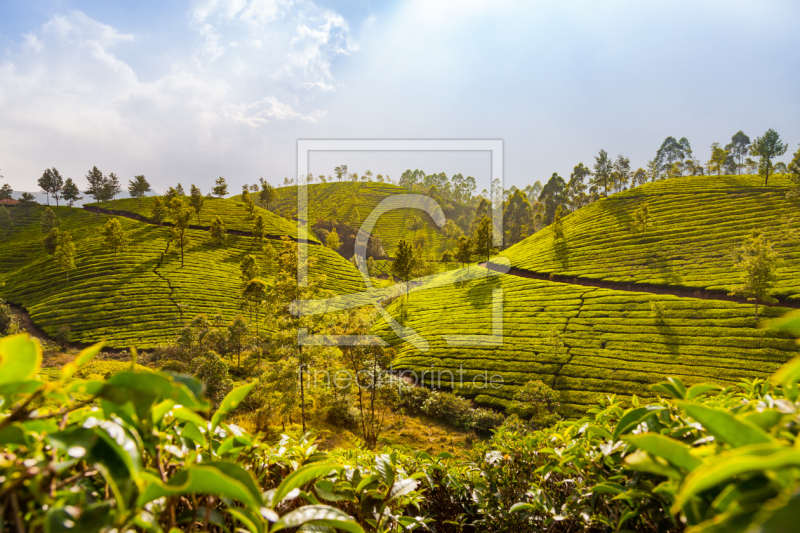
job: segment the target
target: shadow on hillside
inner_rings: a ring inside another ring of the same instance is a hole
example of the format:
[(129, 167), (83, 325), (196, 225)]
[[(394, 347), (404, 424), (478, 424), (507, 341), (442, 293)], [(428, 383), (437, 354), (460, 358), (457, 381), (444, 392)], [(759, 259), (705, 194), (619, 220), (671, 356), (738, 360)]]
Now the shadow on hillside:
[(565, 270), (569, 269), (570, 263), (569, 261), (570, 249), (565, 239), (556, 239), (554, 246), (554, 255), (556, 260), (559, 264), (559, 267), (561, 270)]
[(662, 320), (657, 319), (655, 324), (660, 336), (663, 338), (664, 345), (671, 354), (677, 356), (679, 353), (680, 336), (667, 324)]
[(648, 267), (657, 270), (663, 282), (670, 284), (675, 284), (680, 282), (680, 276), (673, 268), (671, 264), (672, 259), (668, 254), (656, 252), (653, 256), (653, 258)]
[(483, 308), (492, 305), (493, 289), (502, 287), (498, 276), (489, 276), (474, 280), (470, 282), (462, 282), (462, 286), (466, 293), (467, 299), (473, 308)]

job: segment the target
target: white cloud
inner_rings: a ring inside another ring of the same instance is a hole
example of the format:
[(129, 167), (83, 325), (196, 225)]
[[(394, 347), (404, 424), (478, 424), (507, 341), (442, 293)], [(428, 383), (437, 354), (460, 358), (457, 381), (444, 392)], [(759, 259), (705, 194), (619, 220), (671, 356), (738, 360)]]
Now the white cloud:
[[(298, 100), (298, 94), (276, 85), (260, 69), (258, 55), (242, 53), (235, 41), (228, 41), (210, 25), (202, 30), (207, 38), (195, 51), (212, 63), (199, 67), (189, 59), (174, 63), (169, 71), (152, 79), (141, 79), (133, 67), (122, 59), (139, 46), (135, 36), (122, 33), (79, 12), (56, 16), (36, 30), (24, 35), (19, 44), (5, 54), (0, 67), (0, 146), (5, 147), (2, 164), (6, 177), (19, 189), (27, 181), (47, 166), (66, 167), (73, 178), (80, 178), (94, 164), (109, 172), (146, 167), (181, 167), (198, 172), (203, 168), (245, 158), (248, 151), (264, 150), (265, 139), (280, 132), (281, 124), (318, 122), (326, 113)], [(237, 54), (233, 61), (213, 62), (224, 53)]]

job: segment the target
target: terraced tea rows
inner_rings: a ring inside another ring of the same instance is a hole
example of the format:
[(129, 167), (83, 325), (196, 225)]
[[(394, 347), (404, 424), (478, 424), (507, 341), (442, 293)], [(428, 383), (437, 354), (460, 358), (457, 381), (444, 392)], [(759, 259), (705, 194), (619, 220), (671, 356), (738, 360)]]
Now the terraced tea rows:
[[(755, 229), (761, 229), (774, 242), (781, 258), (777, 271), (776, 296), (800, 301), (800, 204), (786, 199), (788, 181), (782, 177), (772, 178), (770, 187), (763, 187), (763, 178), (755, 176), (735, 176), (725, 177), (702, 176), (676, 178), (649, 184), (600, 200), (564, 218), (563, 224), (565, 239), (557, 244), (550, 229), (543, 230), (500, 253), (510, 259), (512, 266), (531, 271), (619, 282), (655, 284), (728, 291), (740, 283), (739, 275), (733, 268), (729, 253)], [(653, 226), (643, 235), (635, 234), (630, 228), (635, 210), (647, 203)]]
[[(464, 270), (449, 272), (453, 285), (411, 293), (407, 326), (413, 328), (430, 343), (430, 351), (424, 353), (398, 339), (383, 321), (375, 326), (375, 332), (399, 347), (394, 368), (429, 372), (442, 370), (441, 386), (452, 387), (482, 403), (505, 407), (519, 386), (530, 379), (541, 379), (560, 391), (565, 415), (579, 413), (603, 394), (651, 396), (649, 386), (674, 375), (691, 384), (706, 381), (728, 384), (747, 378), (766, 377), (799, 351), (792, 338), (785, 334), (756, 328), (752, 306), (728, 302), (619, 291), (520, 278), (509, 275), (488, 277), (470, 281), (458, 281)], [(471, 341), (469, 346), (448, 345), (442, 335), (484, 335), (492, 333), (492, 290), (502, 289), (502, 344), (494, 346)], [(505, 385), (501, 388), (479, 387), (486, 375), (500, 377)], [(767, 308), (764, 316), (778, 316), (787, 310)], [(396, 318), (400, 312), (396, 301), (389, 310)]]
[[(169, 229), (119, 217), (120, 222), (129, 233), (130, 245), (126, 252), (120, 254), (117, 269), (113, 269), (113, 257), (98, 239), (99, 229), (109, 217), (95, 215), (79, 209), (61, 208), (55, 210), (62, 221), (61, 228), (72, 233), (76, 247), (76, 269), (71, 271), (69, 282), (42, 248), (39, 222), (43, 208), (38, 208), (19, 223), (0, 250), (0, 281), (6, 282), (0, 293), (11, 302), (24, 306), (35, 322), (52, 335), (63, 325), (70, 326), (74, 341), (85, 342), (107, 341), (112, 347), (126, 347), (132, 344), (145, 348), (173, 340), (179, 330), (196, 314), (205, 313), (210, 316), (220, 313), (228, 319), (243, 313), (240, 308), (239, 262), (249, 253), (259, 254), (266, 278), (274, 275), (276, 264), (267, 262), (249, 237), (230, 236), (223, 246), (213, 245), (207, 231), (190, 231), (191, 243), (186, 251), (184, 268), (180, 268), (180, 252), (174, 244), (168, 245)], [(335, 253), (321, 246), (309, 246), (309, 255), (319, 258), (310, 275), (326, 274), (325, 287), (340, 294), (360, 291), (364, 285), (355, 267)], [(272, 240), (269, 244), (277, 251), (281, 244)]]
[[(253, 224), (247, 218), (247, 212), (243, 202), (230, 199), (223, 199), (211, 197), (205, 197), (205, 202), (199, 218), (196, 216), (192, 218), (191, 224), (205, 229), (209, 227), (217, 214), (222, 219), (228, 230), (236, 230), (251, 233)], [(286, 235), (297, 239), (297, 222), (290, 221), (260, 207), (256, 206), (256, 215), (262, 215), (267, 235), (275, 236)], [(147, 197), (142, 199), (140, 207), (138, 199), (123, 199), (100, 203), (100, 207), (104, 209), (135, 214), (150, 220), (153, 197)], [(189, 198), (184, 196), (184, 203), (189, 206)], [(310, 240), (318, 242), (315, 236), (309, 235)], [(89, 211), (93, 209), (95, 204), (88, 206)], [(171, 222), (169, 215), (164, 221)]]
[[(312, 225), (317, 219), (336, 220), (348, 223), (356, 228), (360, 227), (366, 218), (383, 199), (396, 195), (409, 194), (409, 190), (403, 187), (387, 184), (367, 182), (363, 183), (341, 183), (315, 184), (307, 185), (308, 195), (308, 217)], [(402, 239), (411, 240), (415, 232), (408, 229), (407, 223), (417, 216), (421, 217), (423, 221), (422, 231), (428, 239), (428, 248), (432, 259), (439, 259), (444, 251), (453, 247), (454, 243), (447, 243), (440, 229), (424, 211), (413, 209), (403, 209), (388, 212), (381, 216), (376, 227), (388, 255), (394, 255), (398, 242)], [(276, 190), (276, 199), (270, 207), (273, 212), (297, 214), (297, 187), (281, 187)], [(455, 203), (449, 217), (456, 219), (474, 209)]]

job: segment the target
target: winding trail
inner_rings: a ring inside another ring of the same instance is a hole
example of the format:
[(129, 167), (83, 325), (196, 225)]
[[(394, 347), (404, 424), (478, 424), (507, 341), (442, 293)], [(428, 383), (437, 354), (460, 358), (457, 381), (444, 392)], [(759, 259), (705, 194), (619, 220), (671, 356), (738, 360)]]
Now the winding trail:
[[(733, 302), (737, 303), (752, 304), (747, 298), (739, 296), (733, 296), (722, 290), (713, 290), (676, 286), (668, 286), (644, 283), (606, 281), (549, 273), (531, 271), (514, 267), (510, 267), (505, 274), (519, 277), (582, 286), (615, 290), (619, 291), (669, 295), (685, 298), (690, 298)], [(782, 307), (800, 309), (800, 301), (783, 299), (777, 299), (776, 303), (768, 304), (760, 301), (758, 306), (775, 307)], [(489, 262), (481, 262), (480, 266), (494, 271), (503, 272), (506, 268)]]
[[(172, 227), (173, 223), (166, 221), (162, 222), (160, 225), (155, 223), (151, 220), (137, 213), (120, 210), (112, 210), (90, 205), (84, 205), (82, 209), (96, 214), (98, 211), (103, 214), (123, 217), (156, 226), (165, 227)], [(304, 242), (311, 245), (321, 245), (321, 243), (305, 239), (300, 239), (287, 235), (282, 235), (266, 234), (265, 238), (272, 240), (279, 241), (282, 237), (287, 236), (295, 242)], [(253, 237), (252, 232), (232, 229), (227, 229), (226, 234), (249, 237)], [(209, 231), (211, 226), (194, 225), (189, 225), (188, 228), (194, 230)]]

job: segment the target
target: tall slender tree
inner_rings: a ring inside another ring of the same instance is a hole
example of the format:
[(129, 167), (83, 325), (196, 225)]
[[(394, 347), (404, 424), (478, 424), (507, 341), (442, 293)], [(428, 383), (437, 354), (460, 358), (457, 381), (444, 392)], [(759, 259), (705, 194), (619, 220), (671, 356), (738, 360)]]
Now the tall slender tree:
[(401, 239), (398, 244), (395, 259), (392, 263), (392, 273), (397, 276), (405, 282), (406, 290), (406, 301), (409, 297), (409, 280), (415, 267), (414, 253), (411, 245), (406, 240)]
[(107, 178), (94, 165), (93, 169), (85, 176), (90, 186), (83, 192), (93, 198), (97, 203), (97, 213), (98, 219), (100, 212), (100, 202), (108, 199), (111, 196), (108, 196), (109, 190)]
[(276, 195), (274, 187), (261, 177), (261, 191), (259, 197), (260, 203), (266, 206), (266, 209), (269, 210), (271, 204), (274, 200)]
[(59, 234), (57, 244), (54, 253), (54, 259), (61, 270), (66, 273), (66, 281), (69, 282), (69, 271), (75, 267), (75, 246), (70, 233), (65, 231), (65, 232)]
[(151, 205), (151, 219), (160, 226), (161, 226), (168, 213), (168, 209), (163, 200), (159, 196), (155, 196)]
[(223, 221), (219, 215), (216, 215), (214, 220), (210, 228), (210, 232), (212, 240), (215, 244), (223, 244), (226, 239), (227, 229)]
[(75, 202), (84, 198), (80, 194), (80, 190), (71, 178), (67, 178), (64, 184), (62, 192), (62, 198), (66, 201), (68, 206), (72, 207)]
[(56, 204), (58, 207), (58, 202), (63, 185), (63, 179), (58, 171), (55, 167), (50, 169), (45, 169), (44, 174), (38, 179), (38, 184), (42, 192), (46, 194), (47, 200), (47, 204), (49, 207), (49, 199), (51, 196), (56, 200)]
[(0, 228), (3, 232), (3, 240), (6, 240), (7, 233), (11, 230), (13, 226), (13, 221), (9, 209), (4, 205), (0, 207)]
[(128, 191), (132, 198), (138, 199), (139, 208), (141, 208), (141, 199), (146, 196), (146, 194), (152, 190), (150, 185), (144, 175), (136, 175), (133, 180), (129, 180)]
[(594, 175), (590, 181), (591, 184), (603, 190), (603, 195), (607, 197), (609, 188), (611, 184), (611, 175), (613, 171), (613, 164), (606, 151), (601, 149), (598, 156), (595, 156)]
[(793, 185), (787, 196), (794, 199), (800, 199), (800, 148), (798, 148), (794, 155), (792, 160), (788, 166), (789, 178)]
[(751, 147), (751, 151), (752, 155), (760, 157), (759, 166), (759, 173), (765, 180), (765, 186), (768, 185), (768, 181), (773, 169), (772, 159), (779, 157), (785, 154), (788, 148), (787, 144), (781, 142), (779, 134), (774, 129), (769, 129), (764, 135), (756, 138)]
[(732, 136), (731, 143), (727, 144), (724, 150), (728, 151), (737, 163), (736, 167), (738, 174), (741, 174), (743, 168), (745, 167), (744, 162), (745, 157), (749, 154), (751, 141), (749, 137), (740, 130)]
[(114, 268), (116, 271), (118, 253), (126, 249), (128, 244), (128, 235), (117, 218), (112, 217), (105, 224), (101, 232), (102, 240), (108, 250), (112, 251), (114, 255)]
[(475, 253), (480, 256), (485, 256), (488, 263), (490, 256), (494, 251), (493, 238), (493, 227), (492, 220), (488, 217), (483, 217), (478, 224), (473, 239)]
[(0, 202), (8, 202), (12, 200), (13, 190), (10, 185), (6, 183), (0, 187)]
[(174, 224), (171, 230), (171, 237), (172, 241), (177, 243), (181, 252), (181, 268), (184, 268), (185, 250), (190, 243), (189, 228), (191, 217), (194, 216), (194, 209), (191, 207), (186, 208), (178, 197), (172, 201), (171, 209), (170, 209)]
[(770, 294), (771, 289), (776, 279), (775, 267), (778, 261), (778, 254), (773, 245), (760, 231), (754, 230), (742, 245), (732, 251), (733, 266), (743, 274), (743, 284), (732, 291), (731, 295), (742, 295), (755, 302), (755, 317), (758, 322), (758, 306), (760, 301), (774, 301)]
[(198, 223), (201, 223), (201, 212), (204, 206), (205, 200), (199, 188), (192, 184), (191, 183), (190, 196), (190, 204), (194, 209), (198, 219)]
[(107, 195), (110, 199), (114, 200), (116, 196), (122, 192), (122, 187), (118, 177), (113, 172), (108, 175), (106, 182), (107, 191)]
[(215, 185), (212, 189), (212, 194), (220, 198), (227, 196), (228, 192), (228, 187), (225, 178), (221, 176), (215, 180)]

